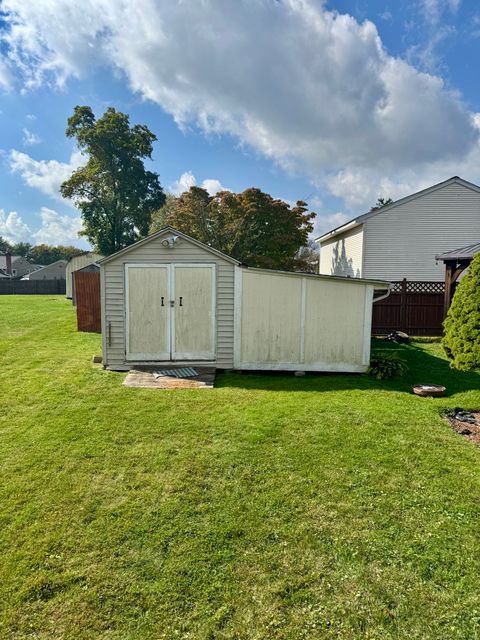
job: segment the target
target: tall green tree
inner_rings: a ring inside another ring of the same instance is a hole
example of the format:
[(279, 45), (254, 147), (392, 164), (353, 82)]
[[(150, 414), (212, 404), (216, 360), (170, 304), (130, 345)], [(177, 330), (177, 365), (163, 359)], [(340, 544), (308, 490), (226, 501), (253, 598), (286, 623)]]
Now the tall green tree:
[(189, 191), (181, 195), (176, 201), (164, 222), (233, 257), (252, 266), (290, 270), (302, 268), (304, 261), (298, 252), (300, 248), (307, 245), (308, 235), (313, 229), (312, 221), (316, 214), (309, 212), (306, 203), (300, 201), (293, 207), (256, 188), (251, 188), (237, 194), (227, 191), (220, 192), (211, 197), (206, 190), (198, 187), (191, 187)]
[(78, 147), (87, 158), (86, 164), (78, 168), (60, 187), (61, 194), (66, 198), (72, 199), (81, 212), (84, 226), (82, 233), (101, 254), (109, 255), (133, 243), (140, 238), (148, 234), (152, 213), (162, 207), (165, 201), (165, 195), (160, 184), (158, 174), (145, 169), (144, 160), (151, 158), (155, 136), (145, 125), (130, 125), (128, 116), (109, 107), (101, 118), (96, 119), (89, 106), (77, 106), (68, 121), (67, 137), (76, 139)]
[(480, 252), (473, 259), (466, 273), (460, 282), (454, 295), (451, 305), (444, 323), (444, 336), (442, 342), (447, 355), (451, 361), (452, 368), (466, 371), (480, 369)]
[(14, 244), (12, 248), (12, 254), (15, 255), (24, 257), (28, 259), (32, 246), (30, 243), (26, 242), (19, 242), (15, 244)]
[(11, 243), (1, 236), (0, 237), (0, 254), (12, 253), (12, 248), (13, 248)]

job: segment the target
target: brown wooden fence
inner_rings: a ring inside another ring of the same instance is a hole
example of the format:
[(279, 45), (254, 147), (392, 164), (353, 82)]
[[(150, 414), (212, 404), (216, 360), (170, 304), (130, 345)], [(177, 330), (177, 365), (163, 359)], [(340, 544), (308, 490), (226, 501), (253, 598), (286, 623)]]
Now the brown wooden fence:
[(101, 313), (100, 290), (100, 275), (99, 271), (75, 271), (74, 276), (75, 291), (76, 297), (77, 325), (78, 331), (91, 332), (101, 332)]
[(400, 330), (414, 336), (442, 336), (442, 325), (444, 309), (444, 282), (424, 282), (404, 280), (392, 283), (392, 290), (389, 297), (373, 304), (372, 335), (383, 335), (395, 330)]
[(56, 294), (65, 295), (66, 289), (66, 281), (61, 279), (57, 280), (26, 280), (4, 279), (0, 279), (0, 295), (49, 295)]

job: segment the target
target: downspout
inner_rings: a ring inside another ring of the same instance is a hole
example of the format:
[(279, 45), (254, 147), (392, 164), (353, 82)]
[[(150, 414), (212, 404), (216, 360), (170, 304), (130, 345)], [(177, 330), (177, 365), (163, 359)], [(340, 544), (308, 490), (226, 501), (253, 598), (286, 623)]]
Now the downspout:
[(389, 284), (388, 287), (387, 292), (384, 294), (373, 298), (373, 303), (380, 301), (388, 297), (390, 297), (389, 296), (391, 292), (391, 284)]

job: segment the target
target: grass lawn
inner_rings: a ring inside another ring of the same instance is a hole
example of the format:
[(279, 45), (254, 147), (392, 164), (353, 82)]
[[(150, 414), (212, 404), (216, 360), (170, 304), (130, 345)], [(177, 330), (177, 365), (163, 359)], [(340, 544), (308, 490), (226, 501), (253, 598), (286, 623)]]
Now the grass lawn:
[[(73, 307), (59, 296), (1, 296), (0, 301), (0, 638), (144, 640), (175, 639), (287, 640), (314, 639), (474, 639), (480, 637), (480, 450), (453, 432), (440, 413), (456, 406), (480, 408), (480, 376), (451, 372), (438, 344), (415, 343), (402, 349), (411, 367), (404, 381), (380, 382), (365, 376), (294, 376), (221, 375), (214, 390), (157, 391), (121, 387), (124, 374), (106, 372), (89, 360), (100, 351), (100, 336), (76, 333)], [(409, 394), (409, 384), (424, 381), (445, 383), (450, 395), (441, 399), (422, 399)]]

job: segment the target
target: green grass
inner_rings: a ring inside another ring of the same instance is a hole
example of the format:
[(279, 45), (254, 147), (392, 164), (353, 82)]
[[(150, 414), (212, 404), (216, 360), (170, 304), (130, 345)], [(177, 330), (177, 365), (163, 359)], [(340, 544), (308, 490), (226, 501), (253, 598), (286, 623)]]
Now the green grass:
[[(451, 372), (437, 343), (417, 343), (400, 348), (411, 369), (403, 380), (383, 382), (364, 376), (221, 375), (214, 390), (157, 391), (121, 387), (123, 374), (106, 372), (89, 360), (100, 351), (100, 336), (76, 333), (73, 308), (60, 297), (0, 297), (0, 638), (5, 639), (245, 639), (474, 639), (480, 637), (480, 450), (453, 432), (441, 412), (456, 406), (480, 408), (480, 375)], [(447, 384), (448, 398), (422, 399), (409, 394), (409, 384), (423, 381)]]

